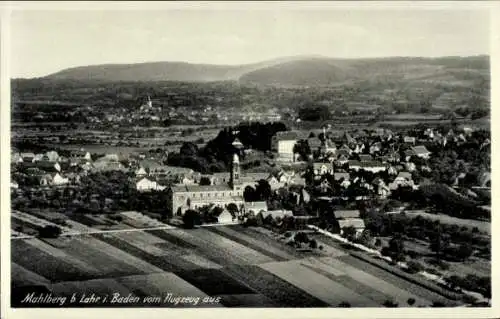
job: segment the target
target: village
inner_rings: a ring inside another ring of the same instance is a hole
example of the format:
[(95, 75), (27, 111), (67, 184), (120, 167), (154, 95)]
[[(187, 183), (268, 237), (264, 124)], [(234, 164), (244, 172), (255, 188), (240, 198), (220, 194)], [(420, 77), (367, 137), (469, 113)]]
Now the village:
[[(340, 131), (326, 125), (315, 130), (293, 130), (279, 131), (269, 137), (271, 146), (269, 151), (253, 149), (241, 143), (249, 139), (243, 132), (231, 127), (227, 132), (228, 140), (223, 148), (229, 151), (227, 171), (202, 173), (188, 167), (169, 165), (169, 157), (197, 154), (189, 142), (184, 143), (178, 155), (160, 150), (125, 155), (120, 153), (92, 154), (83, 148), (63, 156), (53, 149), (43, 153), (13, 151), (11, 155), (12, 230), (13, 239), (50, 238), (130, 231), (130, 227), (137, 230), (153, 231), (180, 227), (187, 229), (207, 227), (217, 230), (216, 226), (262, 228), (276, 234), (285, 245), (293, 245), (297, 251), (307, 250), (329, 252), (325, 239), (356, 248), (369, 255), (361, 258), (383, 258), (411, 274), (426, 273), (419, 281), (437, 282), (446, 289), (470, 289), (476, 303), (489, 295), (481, 288), (481, 295), (474, 286), (482, 277), (467, 277), (465, 269), (482, 268), (485, 274), (489, 271), (489, 259), (490, 177), (488, 155), (490, 144), (489, 133), (466, 126), (451, 129), (424, 127), (398, 131), (380, 128), (360, 130)], [(461, 256), (461, 262), (468, 259), (467, 265), (450, 261), (452, 256)], [(437, 226), (447, 237), (434, 239)], [(448, 242), (436, 248), (435, 240)], [(313, 239), (319, 231), (323, 238)], [(261, 165), (249, 165), (257, 159)]]

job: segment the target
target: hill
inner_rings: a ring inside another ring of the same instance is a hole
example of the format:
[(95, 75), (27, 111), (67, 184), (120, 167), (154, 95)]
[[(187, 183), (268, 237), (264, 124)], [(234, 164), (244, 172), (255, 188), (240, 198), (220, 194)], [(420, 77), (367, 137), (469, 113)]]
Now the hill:
[(276, 59), (253, 64), (239, 65), (222, 65), (196, 64), (181, 62), (158, 62), (131, 64), (114, 64), (85, 66), (66, 69), (43, 78), (49, 80), (90, 80), (112, 82), (146, 82), (165, 81), (198, 82), (238, 81), (245, 84), (291, 86), (323, 86), (336, 85), (350, 82), (369, 81), (396, 81), (401, 80), (424, 81), (438, 81), (467, 82), (485, 79), (489, 79), (489, 56), (425, 58), (398, 58), (350, 59), (335, 59), (322, 57), (300, 56)]

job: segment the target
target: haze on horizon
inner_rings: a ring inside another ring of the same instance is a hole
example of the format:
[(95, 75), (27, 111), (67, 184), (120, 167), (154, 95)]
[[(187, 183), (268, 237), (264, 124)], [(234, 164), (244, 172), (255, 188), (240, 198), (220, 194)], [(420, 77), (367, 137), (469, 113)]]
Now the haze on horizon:
[(400, 8), (394, 9), (334, 9), (330, 8), (309, 10), (214, 10), (206, 9), (139, 11), (12, 11), (11, 16), (11, 78), (28, 78), (44, 76), (67, 68), (90, 65), (163, 61), (232, 65), (259, 62), (276, 58), (303, 55), (318, 55), (335, 58), (357, 58), (403, 56), (427, 57), (488, 55), (490, 39), (490, 12), (484, 8), (454, 9), (450, 6), (445, 9)]

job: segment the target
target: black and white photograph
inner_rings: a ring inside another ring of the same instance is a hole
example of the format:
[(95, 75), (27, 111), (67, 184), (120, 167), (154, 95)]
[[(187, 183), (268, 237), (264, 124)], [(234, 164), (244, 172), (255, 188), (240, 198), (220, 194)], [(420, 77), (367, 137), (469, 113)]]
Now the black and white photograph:
[(103, 9), (53, 5), (29, 7), (11, 5), (8, 14), (10, 104), (1, 103), (10, 109), (10, 149), (1, 152), (10, 158), (10, 201), (2, 216), (10, 220), (10, 279), (7, 306), (18, 308), (413, 308), (492, 308), (491, 147), (491, 7), (486, 3), (452, 2), (390, 5), (291, 2), (245, 3), (158, 3), (153, 6), (115, 2)]

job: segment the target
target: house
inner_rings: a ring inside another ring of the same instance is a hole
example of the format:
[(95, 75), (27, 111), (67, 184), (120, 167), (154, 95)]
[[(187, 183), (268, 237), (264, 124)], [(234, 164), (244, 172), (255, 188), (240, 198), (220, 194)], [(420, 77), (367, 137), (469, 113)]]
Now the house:
[(364, 220), (360, 218), (360, 210), (336, 210), (334, 214), (339, 226), (340, 233), (342, 236), (344, 228), (353, 226), (356, 229), (357, 235), (361, 234), (365, 228)]
[(61, 167), (59, 163), (55, 162), (54, 162), (43, 160), (35, 162), (36, 167), (44, 171), (49, 173), (54, 172), (59, 172), (61, 171)]
[(79, 159), (83, 160), (92, 161), (92, 158), (90, 152), (86, 151), (85, 152), (82, 148), (81, 150), (76, 150), (71, 152), (70, 157), (75, 159)]
[(368, 171), (374, 173), (381, 172), (387, 170), (387, 166), (384, 164), (378, 161), (361, 161), (351, 160), (348, 162), (349, 168), (350, 170), (359, 171), (359, 170), (363, 170)]
[(124, 165), (117, 161), (107, 161), (98, 159), (94, 164), (93, 163), (92, 170), (97, 172), (108, 171), (121, 171), (126, 172), (127, 170), (124, 166)]
[(46, 160), (50, 162), (55, 162), (59, 161), (60, 157), (56, 151), (49, 151), (44, 154), (44, 160)]
[(360, 211), (358, 210), (336, 210), (334, 213), (336, 219), (340, 219), (359, 218), (360, 216)]
[(384, 180), (379, 177), (376, 177), (372, 182), (372, 184), (376, 187), (376, 191), (378, 196), (383, 199), (388, 197), (389, 196), (391, 192), (389, 187), (385, 184)]
[(398, 170), (395, 168), (397, 167), (391, 166), (390, 165), (387, 171), (389, 175), (396, 175), (398, 174)]
[(339, 166), (341, 166), (349, 162), (349, 155), (341, 154), (340, 153), (337, 157), (336, 162)]
[(16, 182), (17, 181), (11, 180), (10, 184), (10, 188), (13, 189), (17, 189), (19, 188), (19, 184)]
[(325, 175), (326, 174), (333, 174), (333, 165), (330, 163), (313, 163), (313, 168), (312, 166), (314, 176), (316, 177)]
[(363, 219), (359, 218), (350, 218), (348, 219), (343, 219), (337, 220), (340, 230), (340, 235), (343, 235), (344, 229), (349, 227), (353, 227), (356, 231), (356, 237), (360, 236), (364, 230), (365, 228), (365, 224)]
[(355, 145), (353, 152), (354, 153), (358, 154), (363, 152), (365, 148), (365, 144), (363, 143), (359, 143)]
[(24, 163), (25, 162), (32, 162), (35, 157), (35, 154), (31, 152), (26, 152), (28, 153), (21, 153), (20, 155)]
[(60, 175), (59, 173), (55, 173), (53, 176), (52, 181), (52, 185), (56, 186), (65, 185), (69, 183), (69, 179)]
[(268, 211), (262, 212), (262, 216), (264, 219), (269, 216), (270, 216), (274, 219), (279, 218), (289, 217), (293, 217), (293, 215), (292, 211), (286, 210), (271, 210), (273, 211)]
[(311, 151), (315, 151), (321, 149), (322, 145), (322, 141), (317, 137), (312, 137), (307, 139), (308, 144), (311, 150)]
[(292, 162), (295, 160), (294, 151), (295, 144), (301, 139), (303, 138), (303, 134), (297, 131), (283, 131), (281, 132), (277, 132), (272, 138), (272, 149), (278, 153), (278, 159), (282, 161)]
[(382, 144), (379, 142), (377, 142), (373, 144), (370, 147), (369, 152), (370, 154), (374, 154), (380, 152), (382, 149)]
[(338, 181), (342, 180), (347, 181), (345, 180), (349, 181), (350, 179), (350, 174), (347, 172), (335, 172), (334, 175), (334, 180)]
[(404, 166), (406, 170), (406, 171), (411, 172), (415, 171), (416, 169), (416, 165), (414, 163), (410, 162), (406, 162), (405, 164), (404, 162)]
[(234, 219), (230, 212), (225, 208), (224, 209), (217, 217), (217, 222), (221, 224), (232, 223)]
[(349, 147), (355, 147), (356, 143), (356, 140), (347, 132), (346, 131), (342, 137), (342, 142), (346, 143)]
[(489, 188), (491, 187), (491, 173), (487, 172), (483, 173), (482, 173), (479, 178), (479, 185), (480, 187)]
[(390, 190), (395, 190), (399, 188), (400, 187), (411, 187), (415, 189), (416, 188), (413, 181), (411, 173), (403, 171), (398, 173), (398, 175), (393, 182), (388, 185)]
[(366, 161), (364, 162), (370, 161), (374, 160), (373, 159), (371, 155), (369, 154), (359, 154), (358, 156), (360, 161)]
[(421, 145), (411, 148), (415, 156), (425, 159), (429, 159), (431, 154), (432, 153), (428, 151), (425, 146)]
[(413, 144), (413, 146), (416, 142), (416, 138), (415, 137), (405, 136), (404, 136), (403, 141), (404, 143)]
[(166, 175), (166, 167), (162, 165), (158, 162), (150, 159), (145, 159), (139, 162), (139, 167), (144, 169), (147, 173), (150, 176)]
[(20, 153), (12, 153), (11, 156), (11, 163), (22, 163), (23, 161), (23, 159)]
[(147, 174), (146, 170), (142, 167), (138, 167), (140, 168), (135, 171), (135, 175), (138, 177), (142, 177), (147, 175)]
[(263, 213), (269, 210), (266, 202), (264, 201), (257, 201), (255, 202), (246, 202), (243, 204), (243, 208), (244, 214), (248, 215), (252, 215), (254, 216), (261, 212)]
[(156, 191), (160, 191), (165, 189), (167, 187), (158, 184), (157, 182), (146, 177), (142, 177), (139, 181), (136, 182), (136, 189), (141, 192), (154, 190)]
[(50, 174), (45, 174), (40, 177), (40, 185), (43, 186), (48, 186), (52, 184), (53, 176)]

